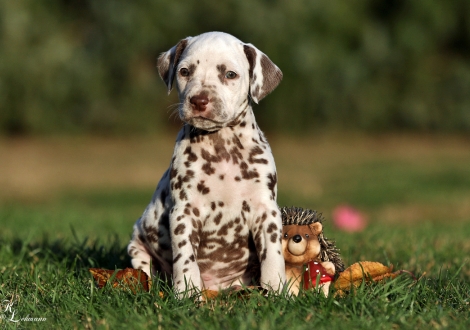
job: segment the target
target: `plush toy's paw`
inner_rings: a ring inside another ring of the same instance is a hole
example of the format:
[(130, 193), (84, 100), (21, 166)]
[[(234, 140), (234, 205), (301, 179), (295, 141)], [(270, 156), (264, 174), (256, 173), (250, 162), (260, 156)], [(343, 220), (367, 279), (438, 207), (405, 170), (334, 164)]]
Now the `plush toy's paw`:
[(324, 261), (326, 262), (321, 262), (321, 264), (325, 269), (328, 274), (334, 277), (336, 269), (333, 263), (329, 261)]

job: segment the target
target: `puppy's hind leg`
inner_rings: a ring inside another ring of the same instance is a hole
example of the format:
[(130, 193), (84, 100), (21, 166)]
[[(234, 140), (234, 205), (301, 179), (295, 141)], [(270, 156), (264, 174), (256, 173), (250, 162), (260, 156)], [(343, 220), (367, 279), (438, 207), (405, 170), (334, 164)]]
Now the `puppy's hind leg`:
[(133, 236), (127, 248), (127, 252), (132, 259), (131, 262), (134, 269), (141, 269), (151, 278), (152, 274), (150, 267), (152, 260), (152, 258), (147, 249), (141, 238), (142, 238), (141, 233), (138, 227), (138, 222), (134, 226)]

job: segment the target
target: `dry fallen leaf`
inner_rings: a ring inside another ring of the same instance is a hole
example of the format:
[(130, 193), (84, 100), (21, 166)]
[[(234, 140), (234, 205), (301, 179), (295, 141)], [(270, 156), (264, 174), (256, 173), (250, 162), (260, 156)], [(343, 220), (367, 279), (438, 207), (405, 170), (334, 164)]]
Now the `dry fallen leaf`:
[(95, 268), (90, 268), (89, 271), (93, 276), (99, 288), (103, 288), (115, 273), (112, 284), (113, 288), (129, 288), (135, 293), (137, 287), (141, 287), (144, 291), (149, 291), (151, 287), (151, 281), (145, 272), (135, 269), (131, 268), (127, 268), (122, 270), (114, 271), (116, 270), (111, 270)]
[(344, 295), (344, 290), (348, 291), (351, 287), (358, 287), (363, 281), (370, 282), (379, 282), (387, 278), (394, 278), (403, 273), (409, 273), (414, 277), (409, 271), (400, 270), (392, 273), (394, 265), (386, 266), (378, 262), (362, 261), (353, 264), (342, 272), (334, 283), (334, 285), (338, 295)]
[(200, 293), (202, 293), (203, 300), (207, 301), (217, 297), (218, 295), (218, 291), (212, 290), (204, 290)]

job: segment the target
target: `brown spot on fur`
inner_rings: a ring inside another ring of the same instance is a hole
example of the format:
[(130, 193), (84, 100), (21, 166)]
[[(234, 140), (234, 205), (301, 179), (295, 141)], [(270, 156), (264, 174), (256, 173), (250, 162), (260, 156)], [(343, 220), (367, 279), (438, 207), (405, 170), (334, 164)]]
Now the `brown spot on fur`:
[(214, 218), (214, 223), (217, 225), (219, 225), (223, 216), (221, 212), (219, 212)]
[(244, 149), (244, 148), (240, 140), (237, 136), (233, 136), (232, 141), (239, 149)]
[(211, 163), (209, 162), (203, 164), (202, 169), (207, 175), (210, 175), (215, 173), (215, 168), (211, 166)]
[(276, 196), (275, 188), (276, 188), (277, 181), (277, 177), (276, 173), (271, 173), (269, 174), (268, 175), (268, 180), (269, 180), (267, 185), (270, 191), (271, 191), (271, 195), (270, 199), (273, 200), (275, 200)]
[(188, 68), (189, 72), (189, 76), (187, 77), (191, 77), (194, 73), (196, 69), (197, 66), (194, 64), (190, 64)]
[(262, 164), (266, 164), (269, 162), (265, 159), (260, 159), (254, 158), (255, 156), (263, 154), (265, 152), (258, 146), (254, 146), (250, 151), (248, 161), (251, 164), (258, 163)]
[(267, 233), (271, 233), (277, 230), (278, 228), (276, 224), (275, 223), (271, 223), (268, 227), (267, 229)]
[(243, 160), (243, 157), (241, 153), (237, 147), (235, 146), (230, 150), (230, 154), (232, 158), (233, 163), (235, 164), (239, 164), (239, 160)]
[(271, 236), (271, 241), (272, 243), (276, 243), (278, 235), (276, 234), (278, 233), (273, 233)]
[(179, 235), (184, 233), (186, 226), (184, 224), (180, 224), (175, 228), (174, 233), (175, 235)]
[(180, 248), (186, 245), (188, 243), (186, 242), (188, 241), (184, 240), (178, 244), (179, 249)]
[(273, 217), (276, 217), (277, 216), (277, 212), (273, 210), (271, 214), (272, 214)]
[(227, 81), (225, 79), (226, 70), (226, 66), (223, 64), (219, 65), (216, 66), (218, 67), (216, 67), (219, 72), (218, 78), (222, 84), (227, 85)]
[(198, 191), (204, 195), (209, 193), (210, 191), (210, 190), (206, 185), (205, 187), (204, 180), (202, 180), (198, 183), (197, 187)]
[(226, 224), (224, 225), (218, 230), (217, 235), (222, 236), (226, 236), (228, 233), (228, 225)]
[(192, 210), (194, 215), (198, 217), (200, 214), (199, 209), (197, 208), (193, 208), (193, 210)]
[(182, 254), (180, 253), (173, 259), (173, 263), (176, 263), (182, 256)]
[(248, 165), (244, 162), (243, 161), (240, 165), (241, 172), (242, 176), (242, 178), (248, 180), (259, 177), (259, 173), (257, 171), (255, 167), (254, 170), (248, 170)]
[(222, 180), (224, 180), (224, 175), (219, 175), (219, 179)]
[(211, 209), (214, 211), (216, 207), (216, 203), (215, 202), (211, 202)]
[(224, 206), (224, 202), (220, 201), (219, 200), (218, 205), (219, 207), (223, 207)]
[(232, 121), (227, 124), (227, 126), (231, 128), (233, 131), (233, 127), (236, 126), (241, 123), (242, 119), (245, 118), (247, 111), (245, 110), (248, 106), (248, 104), (247, 104), (242, 112), (235, 117)]
[(188, 146), (183, 153), (188, 155), (187, 159), (189, 162), (193, 162), (197, 161), (198, 158), (196, 154), (192, 152), (191, 146)]
[(193, 177), (194, 179), (195, 172), (191, 170), (187, 170), (186, 173), (185, 177), (183, 179), (184, 182), (189, 182)]
[(263, 249), (263, 254), (262, 252), (260, 260), (262, 261), (266, 260), (267, 256), (267, 249), (265, 249), (267, 248)]
[(242, 210), (249, 213), (250, 211), (250, 207), (246, 201), (244, 200), (242, 204)]

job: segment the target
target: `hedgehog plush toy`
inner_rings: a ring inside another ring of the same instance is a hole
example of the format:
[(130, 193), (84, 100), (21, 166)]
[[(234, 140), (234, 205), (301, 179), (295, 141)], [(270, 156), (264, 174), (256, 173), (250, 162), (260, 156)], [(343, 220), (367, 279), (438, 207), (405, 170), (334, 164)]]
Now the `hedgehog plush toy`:
[(316, 211), (294, 207), (281, 207), (283, 226), (282, 247), (285, 260), (286, 277), (289, 282), (291, 292), (297, 295), (301, 287), (305, 289), (318, 286), (322, 289), (323, 293), (328, 296), (329, 287), (336, 274), (341, 273), (344, 269), (344, 265), (338, 250), (335, 246), (334, 242), (329, 240), (324, 236), (322, 223), (323, 219)]

